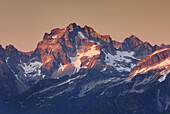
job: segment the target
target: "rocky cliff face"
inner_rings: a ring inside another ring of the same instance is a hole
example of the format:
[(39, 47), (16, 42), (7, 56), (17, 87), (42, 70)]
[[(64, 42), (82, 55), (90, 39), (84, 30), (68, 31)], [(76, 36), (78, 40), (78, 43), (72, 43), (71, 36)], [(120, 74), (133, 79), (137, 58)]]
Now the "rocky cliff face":
[[(59, 28), (54, 29), (49, 33), (45, 33), (43, 39), (38, 44), (35, 50), (30, 52), (19, 52), (14, 46), (10, 45), (5, 48), (0, 47), (0, 91), (4, 91), (0, 93), (0, 100), (13, 95), (20, 94), (8, 101), (5, 108), (1, 108), (1, 102), (0, 105), (0, 111), (2, 109), (7, 111), (11, 110), (11, 113), (18, 113), (18, 111), (28, 111), (28, 113), (37, 113), (37, 111), (41, 113), (56, 113), (56, 109), (58, 113), (121, 113), (125, 112), (132, 113), (148, 113), (146, 114), (154, 113), (158, 113), (168, 109), (170, 103), (168, 100), (170, 97), (166, 92), (170, 90), (165, 86), (169, 84), (169, 70), (170, 72), (169, 59), (170, 51), (167, 47), (169, 45), (153, 46), (147, 42), (140, 41), (140, 39), (133, 35), (125, 39), (122, 43), (112, 40), (109, 35), (100, 35), (92, 28), (87, 26), (81, 27), (75, 23), (71, 23), (66, 27), (61, 29)], [(154, 105), (153, 109), (149, 109), (145, 104)], [(140, 99), (144, 98), (141, 103)], [(132, 107), (128, 105), (132, 103)]]
[(140, 39), (133, 35), (125, 39), (122, 43), (112, 40), (109, 35), (101, 35), (96, 32), (93, 28), (87, 26), (81, 27), (75, 23), (71, 23), (66, 27), (61, 29), (59, 28), (54, 29), (49, 33), (45, 33), (42, 41), (39, 42), (36, 49), (31, 52), (26, 52), (26, 53), (18, 51), (14, 46), (10, 45), (3, 49), (1, 45), (0, 50), (0, 68), (1, 74), (5, 74), (9, 70), (15, 79), (22, 83), (26, 88), (28, 88), (42, 79), (49, 78), (56, 78), (60, 77), (64, 75), (71, 75), (80, 71), (84, 69), (89, 70), (87, 69), (95, 68), (101, 71), (108, 72), (117, 73), (115, 74), (124, 76), (130, 72), (132, 68), (136, 65), (141, 57), (146, 56), (150, 54), (156, 50), (161, 49), (159, 46), (151, 46), (148, 42), (144, 42), (140, 40)]
[(18, 52), (17, 50), (14, 46), (10, 45), (5, 48), (5, 49), (0, 46), (0, 84), (1, 82), (0, 87), (0, 91), (1, 91), (0, 95), (0, 99), (6, 98), (10, 96), (13, 96), (17, 94), (22, 92), (28, 88), (19, 80), (19, 79), (18, 75), (16, 75), (18, 71), (17, 66), (19, 62), (20, 58), (19, 54), (18, 56)]
[(115, 49), (119, 50), (128, 51), (133, 51), (135, 52), (134, 56), (138, 58), (142, 58), (148, 55), (149, 55), (155, 51), (158, 50), (166, 48), (168, 48), (168, 45), (164, 45), (162, 44), (161, 46), (157, 46), (157, 45), (152, 46), (150, 43), (141, 41), (139, 38), (134, 35), (131, 35), (131, 36), (127, 38), (121, 43), (113, 40), (112, 42)]
[[(58, 69), (60, 65), (64, 65), (70, 63), (71, 63), (71, 61), (69, 57), (74, 57), (78, 54), (79, 48), (82, 52), (83, 51), (89, 50), (91, 46), (93, 45), (97, 46), (96, 43), (97, 42), (103, 44), (98, 46), (99, 49), (101, 45), (102, 46), (108, 51), (113, 54), (114, 52), (113, 48), (110, 48), (114, 46), (110, 46), (112, 41), (111, 42), (111, 38), (108, 36), (100, 35), (95, 32), (91, 27), (88, 27), (86, 26), (82, 28), (74, 23), (72, 23), (65, 28), (61, 29), (57, 28), (58, 29), (53, 29), (50, 34), (46, 33), (44, 36), (44, 37), (43, 41), (39, 42), (36, 50), (37, 50), (41, 57), (41, 62), (42, 60), (43, 66), (41, 66), (49, 71), (54, 71), (54, 69), (50, 69), (54, 66), (58, 67)], [(83, 50), (81, 50), (85, 47), (88, 47), (89, 49)]]
[(6, 46), (5, 50), (1, 45), (0, 48), (0, 73), (3, 75), (7, 75), (11, 77), (16, 81), (15, 87), (18, 88), (18, 92), (22, 92), (33, 85), (39, 81), (43, 79), (52, 78), (57, 78), (61, 77), (65, 75), (71, 75), (85, 69), (86, 70), (93, 68), (97, 69), (104, 72), (111, 72), (120, 75), (124, 76), (136, 65), (139, 60), (134, 57), (134, 52), (127, 52), (115, 50), (113, 45), (112, 40), (109, 35), (101, 35), (96, 32), (93, 28), (87, 26), (81, 27), (75, 23), (71, 23), (66, 27), (62, 29), (58, 28), (54, 29), (49, 33), (45, 33), (42, 41), (39, 42), (36, 49), (31, 52), (21, 52), (16, 49), (13, 45)]
[(166, 48), (170, 48), (170, 45), (161, 44), (159, 47), (162, 49)]
[(163, 76), (161, 77), (163, 78), (158, 79), (161, 81), (164, 80), (167, 74), (169, 73), (170, 69), (170, 49), (168, 48), (164, 48), (166, 49), (163, 49), (156, 51), (150, 55), (141, 59), (137, 65), (133, 68), (130, 74), (129, 73), (130, 78), (132, 78), (138, 74), (141, 74), (146, 73), (151, 70), (160, 70), (162, 71), (158, 74)]
[(132, 50), (133, 48), (134, 47), (140, 44), (143, 44), (143, 42), (138, 38), (134, 35), (130, 36), (130, 37), (125, 39), (122, 43), (123, 44), (120, 44), (119, 48), (122, 50)]

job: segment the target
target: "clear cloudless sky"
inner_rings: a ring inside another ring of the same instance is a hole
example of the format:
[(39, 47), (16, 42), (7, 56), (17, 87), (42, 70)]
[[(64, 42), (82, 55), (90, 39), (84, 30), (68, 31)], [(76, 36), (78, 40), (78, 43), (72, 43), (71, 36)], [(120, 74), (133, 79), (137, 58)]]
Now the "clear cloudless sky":
[(19, 51), (30, 51), (35, 49), (39, 41), (41, 41), (45, 32), (50, 32), (51, 29), (58, 28), (62, 28), (66, 27), (69, 23), (75, 22), (79, 25), (83, 27), (85, 25), (91, 26), (97, 32), (100, 34), (109, 34), (112, 39), (122, 42), (125, 38), (133, 34), (140, 38), (141, 40), (150, 42), (152, 45), (156, 44), (160, 45), (161, 43), (170, 44), (170, 0), (0, 0), (0, 43), (4, 48), (6, 45), (13, 44)]

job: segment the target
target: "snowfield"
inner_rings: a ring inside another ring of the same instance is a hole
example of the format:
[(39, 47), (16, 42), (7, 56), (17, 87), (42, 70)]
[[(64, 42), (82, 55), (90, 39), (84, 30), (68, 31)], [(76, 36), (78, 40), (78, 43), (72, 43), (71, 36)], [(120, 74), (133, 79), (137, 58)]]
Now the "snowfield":
[[(105, 57), (105, 62), (106, 64), (114, 67), (115, 68), (120, 72), (126, 71), (130, 72), (131, 70), (136, 64), (132, 63), (132, 59), (137, 59), (133, 56), (134, 54), (134, 52), (121, 51), (117, 51), (116, 55), (113, 55), (109, 53), (106, 53), (103, 49), (103, 53), (104, 52), (106, 56)], [(126, 67), (123, 65), (125, 61), (125, 63), (130, 63), (130, 67)]]

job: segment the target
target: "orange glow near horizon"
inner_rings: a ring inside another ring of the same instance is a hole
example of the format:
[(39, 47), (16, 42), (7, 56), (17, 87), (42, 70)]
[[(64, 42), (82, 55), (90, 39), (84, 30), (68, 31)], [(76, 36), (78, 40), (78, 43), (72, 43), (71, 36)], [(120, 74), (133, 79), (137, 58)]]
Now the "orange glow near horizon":
[(105, 35), (110, 35), (112, 39), (122, 42), (126, 38), (133, 34), (140, 38), (143, 41), (148, 41), (153, 45), (155, 44), (160, 45), (161, 43), (170, 44), (170, 17), (169, 13), (170, 9), (170, 0), (141, 0), (143, 1), (135, 0), (84, 0), (86, 1), (78, 0), (5, 0), (0, 2), (0, 13), (1, 17), (0, 24), (0, 43), (4, 48), (6, 45), (13, 44), (18, 50), (25, 51), (30, 51), (35, 49), (39, 41), (41, 41), (45, 32), (50, 32), (51, 29), (58, 28), (63, 28), (70, 24), (74, 22), (83, 27), (85, 25), (91, 26), (97, 33)]

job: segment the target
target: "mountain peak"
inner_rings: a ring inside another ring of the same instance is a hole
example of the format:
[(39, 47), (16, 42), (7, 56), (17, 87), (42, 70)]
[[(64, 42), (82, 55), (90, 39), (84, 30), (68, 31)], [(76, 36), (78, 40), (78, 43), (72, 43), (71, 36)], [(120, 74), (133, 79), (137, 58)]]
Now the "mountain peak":
[(2, 45), (0, 45), (0, 49), (3, 49)]
[(132, 34), (129, 38), (139, 38), (137, 36)]
[(1, 57), (4, 53), (4, 47), (3, 49), (2, 45), (0, 45), (0, 59), (1, 61)]
[(43, 39), (52, 39), (51, 34), (45, 33)]
[(121, 43), (116, 47), (117, 49), (126, 50), (133, 50), (135, 46), (136, 46), (143, 43), (141, 40), (134, 35), (130, 35), (132, 36), (128, 37)]
[(5, 50), (13, 49), (17, 49), (11, 44), (9, 46), (8, 44), (5, 48)]
[(133, 35), (132, 35), (128, 38), (137, 38), (137, 36)]
[(70, 23), (67, 27), (71, 28), (74, 29), (72, 28), (79, 26), (75, 23)]
[(134, 35), (131, 35), (131, 36), (125, 39), (124, 42), (127, 43), (134, 43), (136, 45), (143, 43), (139, 38)]
[(170, 48), (170, 45), (166, 45), (162, 43), (160, 46), (160, 48)]

